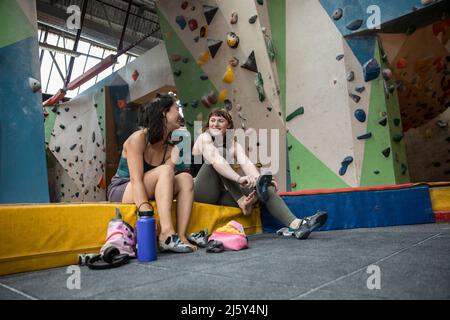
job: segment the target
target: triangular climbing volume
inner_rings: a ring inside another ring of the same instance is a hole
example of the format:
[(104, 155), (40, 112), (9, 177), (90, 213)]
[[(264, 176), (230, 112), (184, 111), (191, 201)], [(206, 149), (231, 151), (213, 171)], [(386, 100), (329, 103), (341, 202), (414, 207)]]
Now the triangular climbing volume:
[(223, 41), (211, 39), (208, 39), (207, 42), (210, 53), (212, 57), (213, 58), (214, 58), (221, 46), (223, 42)]
[(241, 65), (241, 67), (254, 72), (257, 73), (258, 71), (257, 65), (255, 57), (255, 54), (253, 50), (252, 52), (243, 65)]
[(208, 26), (211, 23), (218, 10), (218, 7), (208, 6), (210, 5), (204, 5), (203, 7), (204, 11), (204, 15), (206, 19)]

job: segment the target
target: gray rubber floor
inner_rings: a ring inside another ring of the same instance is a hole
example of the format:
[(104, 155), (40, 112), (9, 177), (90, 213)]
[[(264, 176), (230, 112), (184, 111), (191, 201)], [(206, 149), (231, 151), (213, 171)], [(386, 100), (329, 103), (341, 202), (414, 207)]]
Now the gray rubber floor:
[[(207, 253), (203, 250), (190, 254), (160, 254), (156, 262), (142, 264), (134, 260), (129, 264), (116, 269), (96, 271), (81, 266), (80, 280), (81, 288), (71, 290), (66, 286), (70, 275), (66, 267), (0, 277), (0, 299), (127, 299), (234, 300), (341, 299), (450, 299), (450, 224), (428, 224), (385, 228), (315, 232), (305, 241), (268, 234), (249, 236), (251, 248), (237, 252)], [(379, 284), (379, 289), (369, 289), (368, 285)], [(379, 274), (379, 283), (374, 279)]]

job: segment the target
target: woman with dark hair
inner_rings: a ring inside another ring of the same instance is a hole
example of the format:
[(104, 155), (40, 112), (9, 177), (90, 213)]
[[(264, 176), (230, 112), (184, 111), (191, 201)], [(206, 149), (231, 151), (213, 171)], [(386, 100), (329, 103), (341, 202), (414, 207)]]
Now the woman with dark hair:
[[(181, 117), (179, 113), (176, 99), (170, 94), (158, 94), (156, 98), (144, 106), (139, 117), (139, 129), (130, 136), (124, 143), (118, 169), (108, 188), (108, 199), (114, 202), (135, 203), (139, 212), (152, 210), (148, 199), (155, 199), (158, 209), (160, 221), (159, 246), (162, 251), (168, 251), (185, 253), (195, 251), (197, 247), (189, 243), (185, 235), (190, 217), (193, 200), (193, 180), (191, 175), (185, 172), (175, 175), (175, 165), (178, 161), (179, 149), (170, 143), (171, 133), (180, 127)], [(177, 232), (175, 232), (171, 217), (171, 208), (174, 196), (177, 200)]]
[[(197, 138), (193, 148), (194, 156), (202, 156), (208, 162), (203, 164), (195, 179), (194, 188), (195, 201), (205, 203), (237, 207), (241, 208), (244, 215), (250, 215), (254, 206), (258, 199), (255, 189), (260, 174), (255, 166), (248, 158), (243, 147), (235, 140), (232, 132), (226, 131), (234, 128), (232, 117), (225, 109), (213, 111), (209, 114), (208, 121), (203, 129), (203, 133)], [(272, 179), (272, 185), (267, 189), (268, 198), (265, 205), (269, 212), (286, 227), (276, 233), (288, 236), (294, 236), (298, 239), (307, 239), (312, 231), (326, 223), (327, 217), (326, 212), (318, 212), (312, 216), (301, 219), (295, 216), (276, 192), (278, 188), (276, 182)], [(245, 174), (244, 176), (239, 175), (229, 163), (237, 163)]]

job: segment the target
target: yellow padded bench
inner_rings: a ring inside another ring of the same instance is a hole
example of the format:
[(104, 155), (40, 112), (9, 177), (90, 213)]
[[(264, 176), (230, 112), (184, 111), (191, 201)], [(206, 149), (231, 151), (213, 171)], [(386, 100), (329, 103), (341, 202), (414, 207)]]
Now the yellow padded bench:
[[(115, 208), (119, 208), (125, 221), (134, 226), (137, 218), (135, 205), (108, 203), (104, 203), (54, 204), (20, 205), (0, 205), (0, 275), (45, 269), (77, 264), (78, 254), (87, 253), (98, 253), (106, 238), (107, 227), (110, 220), (115, 217)], [(200, 203), (194, 203), (190, 223), (188, 227), (188, 233), (197, 232), (203, 229), (208, 229), (210, 233), (231, 220), (235, 220), (244, 226), (246, 234), (255, 234), (263, 232), (259, 208), (255, 208), (253, 214), (245, 217), (238, 208), (211, 205)], [(155, 210), (155, 218), (159, 224), (159, 219), (155, 203), (153, 203)], [(172, 208), (173, 221), (175, 226), (175, 202)]]

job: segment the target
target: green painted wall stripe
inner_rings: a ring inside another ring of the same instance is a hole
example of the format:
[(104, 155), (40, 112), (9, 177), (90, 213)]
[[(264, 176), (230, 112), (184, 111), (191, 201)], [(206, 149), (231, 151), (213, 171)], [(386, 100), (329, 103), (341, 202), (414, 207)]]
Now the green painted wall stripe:
[[(381, 112), (387, 112), (387, 108), (384, 91), (383, 77), (381, 76), (371, 82), (371, 93), (369, 109), (367, 120), (368, 121), (367, 132), (372, 132), (372, 138), (365, 141), (364, 158), (361, 174), (361, 179), (360, 186), (373, 186), (387, 184), (396, 184), (395, 174), (393, 168), (393, 161), (394, 153), (392, 149), (389, 128), (389, 122), (386, 126), (382, 126), (378, 123), (382, 119)], [(378, 43), (375, 44), (375, 58), (381, 66), (380, 53)], [(387, 158), (382, 154), (382, 150), (391, 147), (391, 155)], [(379, 170), (378, 174), (374, 173)]]
[(267, 2), (270, 22), (274, 46), (276, 51), (276, 61), (278, 73), (280, 92), (282, 102), (282, 106), (283, 114), (286, 115), (286, 4), (285, 0), (268, 0)]
[[(200, 77), (203, 73), (202, 69), (197, 63), (197, 58), (192, 56), (190, 52), (185, 46), (175, 31), (170, 25), (160, 10), (158, 10), (159, 20), (167, 51), (172, 70), (180, 70), (182, 74), (178, 77), (174, 76), (175, 83), (177, 88), (178, 95), (182, 101), (188, 103), (188, 107), (183, 108), (183, 113), (187, 122), (193, 123), (200, 112), (203, 116), (206, 121), (209, 112), (214, 108), (224, 107), (222, 103), (218, 103), (210, 109), (203, 106), (201, 102), (202, 97), (212, 91), (219, 92), (210, 80), (201, 80)], [(179, 54), (181, 57), (189, 59), (188, 63), (183, 63), (182, 61), (174, 62), (169, 58), (174, 54)], [(198, 99), (199, 103), (197, 108), (191, 108), (191, 102)], [(193, 134), (193, 128), (187, 125), (187, 129)], [(214, 59), (210, 57), (208, 63), (214, 63)], [(232, 93), (228, 91), (228, 96)], [(223, 42), (222, 46), (227, 45)], [(171, 35), (167, 36), (169, 32)]]
[(35, 35), (37, 27), (32, 25), (27, 17), (22, 10), (22, 8), (17, 4), (16, 0), (0, 0), (0, 28), (1, 32), (0, 41), (0, 48), (4, 47), (23, 40)]
[(296, 183), (296, 187), (291, 191), (308, 190), (331, 188), (349, 188), (350, 186), (331, 170), (301, 143), (291, 134), (288, 134), (288, 146), (291, 146), (289, 153), (290, 171), (291, 181)]

